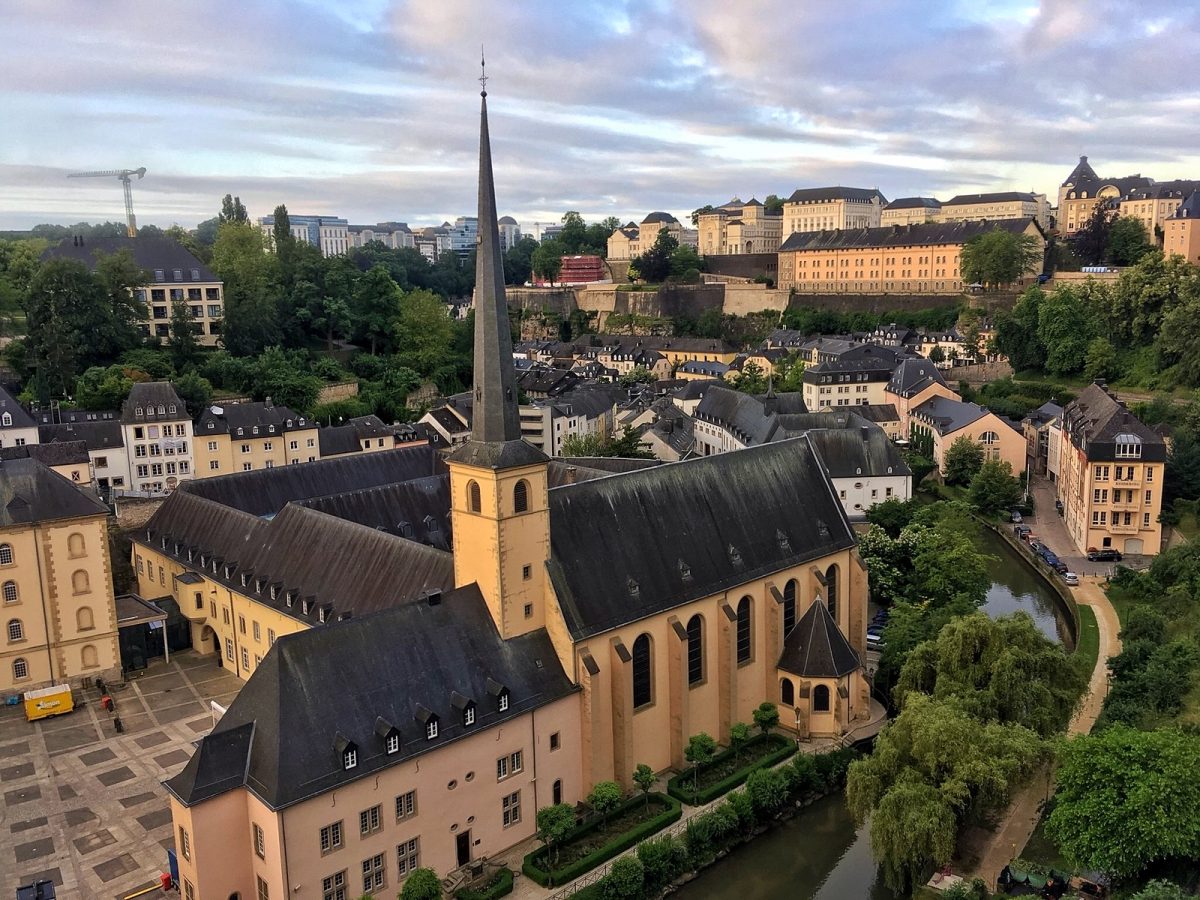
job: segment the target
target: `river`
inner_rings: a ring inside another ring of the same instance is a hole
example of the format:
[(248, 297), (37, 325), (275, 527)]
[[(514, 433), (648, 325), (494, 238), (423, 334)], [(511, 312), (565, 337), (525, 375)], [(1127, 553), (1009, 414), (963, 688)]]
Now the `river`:
[[(682, 900), (767, 900), (774, 897), (795, 900), (896, 900), (897, 896), (882, 884), (872, 856), (867, 826), (856, 828), (840, 794), (819, 800), (787, 823), (743, 846), (688, 884), (675, 895)], [(1021, 610), (1028, 613), (1045, 635), (1060, 641), (1069, 637), (1061, 607), (1050, 589), (1003, 539), (984, 529), (979, 540), (981, 549), (995, 558), (988, 565), (992, 582), (983, 609), (994, 617)]]

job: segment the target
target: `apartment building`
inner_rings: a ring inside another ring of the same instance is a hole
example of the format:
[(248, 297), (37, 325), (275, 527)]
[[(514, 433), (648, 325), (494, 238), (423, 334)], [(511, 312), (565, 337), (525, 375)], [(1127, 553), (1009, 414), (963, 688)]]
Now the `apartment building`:
[(705, 256), (776, 252), (782, 239), (782, 211), (768, 211), (762, 203), (753, 198), (744, 204), (738, 197), (721, 206), (698, 216), (698, 252)]
[(185, 405), (168, 381), (136, 383), (122, 407), (120, 418), (123, 442), (131, 467), (129, 490), (156, 495), (172, 492), (182, 481), (191, 480), (195, 475), (193, 452), (193, 426)]
[(1139, 174), (1117, 178), (1100, 178), (1090, 164), (1086, 156), (1081, 156), (1079, 162), (1060, 187), (1058, 197), (1057, 227), (1062, 234), (1070, 236), (1084, 227), (1098, 204), (1102, 202), (1109, 206), (1115, 216), (1119, 206), (1120, 198), (1151, 187), (1154, 181)]
[(982, 448), (985, 460), (1001, 460), (1009, 463), (1015, 476), (1025, 469), (1025, 440), (1023, 435), (995, 414), (976, 404), (936, 394), (909, 410), (910, 438), (919, 446), (923, 443), (940, 470), (944, 471), (945, 451), (959, 438), (965, 436), (979, 444)]
[(1044, 232), (1050, 226), (1050, 205), (1045, 194), (1011, 191), (987, 193), (958, 195), (942, 204), (936, 220), (946, 222), (973, 221), (1002, 221), (1012, 219), (1035, 219)]
[(607, 260), (629, 260), (635, 258), (654, 246), (659, 233), (665, 230), (683, 246), (697, 247), (699, 242), (699, 234), (697, 229), (685, 228), (671, 213), (656, 211), (647, 215), (639, 225), (632, 222), (615, 230), (607, 242)]
[(0, 510), (0, 604), (3, 608), (4, 633), (0, 638), (0, 694), (8, 695), (62, 682), (78, 683), (83, 678), (100, 676), (111, 678), (120, 676), (117, 624), (112, 584), (107, 525), (108, 510), (92, 492), (51, 470), (35, 458), (0, 459), (0, 493), (10, 500)]
[(1148, 237), (1159, 244), (1163, 244), (1166, 221), (1173, 216), (1187, 198), (1200, 189), (1200, 181), (1184, 180), (1175, 180), (1167, 182), (1156, 182), (1149, 186), (1131, 191), (1120, 199), (1119, 216), (1137, 218), (1145, 227)]
[(909, 197), (895, 199), (882, 208), (880, 219), (880, 226), (920, 224), (937, 221), (941, 208), (941, 202), (934, 198), (918, 197)]
[(1050, 439), (1059, 438), (1057, 494), (1062, 503), (1064, 522), (1080, 553), (1095, 549), (1113, 548), (1126, 555), (1155, 555), (1160, 552), (1162, 536), (1159, 517), (1162, 507), (1164, 474), (1167, 448), (1162, 436), (1138, 420), (1101, 382), (1088, 386), (1062, 411), (1062, 432), (1050, 432)]
[(38, 443), (37, 423), (12, 394), (0, 385), (0, 448), (19, 446)]
[(808, 411), (819, 411), (833, 408), (883, 404), (889, 402), (885, 397), (885, 391), (896, 367), (895, 357), (890, 354), (846, 354), (839, 358), (819, 363), (804, 370), (803, 377), (803, 399)]
[(406, 223), (398, 222), (384, 222), (372, 226), (362, 225), (351, 225), (347, 228), (349, 248), (363, 247), (373, 242), (378, 242), (391, 249), (415, 248), (416, 244), (414, 235)]
[(898, 415), (900, 434), (907, 438), (910, 432), (910, 413), (927, 400), (937, 396), (953, 400), (961, 399), (957, 393), (946, 384), (944, 377), (936, 365), (923, 358), (919, 359), (904, 359), (898, 364), (886, 386), (884, 393), (886, 403), (893, 405)]
[(43, 258), (64, 258), (78, 260), (94, 270), (99, 258), (125, 251), (145, 273), (147, 284), (134, 290), (135, 299), (146, 306), (146, 317), (138, 324), (145, 335), (164, 341), (170, 336), (173, 307), (184, 303), (191, 318), (191, 327), (197, 341), (204, 346), (215, 346), (220, 338), (224, 311), (224, 285), (216, 274), (178, 242), (162, 237), (84, 239), (77, 237), (47, 250)]
[(195, 424), (195, 477), (206, 478), (238, 471), (248, 471), (314, 461), (320, 457), (317, 423), (283, 406), (275, 406), (268, 397), (266, 401), (211, 406), (202, 412)]
[[(347, 219), (333, 216), (288, 215), (291, 233), (295, 239), (317, 248), (324, 257), (344, 255), (351, 246), (350, 227)], [(274, 215), (259, 217), (259, 225), (267, 240), (268, 246), (273, 244), (274, 224)]]
[(1163, 228), (1164, 236), (1163, 240), (1164, 252), (1167, 256), (1180, 255), (1193, 264), (1200, 265), (1200, 190), (1189, 195), (1170, 217), (1165, 220)]
[(503, 216), (498, 221), (498, 229), (500, 236), (500, 242), (501, 252), (504, 253), (513, 248), (522, 237), (522, 233), (518, 222), (512, 216)]
[(127, 489), (131, 475), (128, 456), (125, 448), (120, 413), (116, 411), (53, 410), (37, 412), (39, 443), (47, 445), (63, 442), (82, 442), (87, 450), (95, 483), (99, 491), (106, 495), (111, 490)]
[(868, 189), (837, 186), (820, 188), (798, 189), (785, 201), (783, 208), (782, 235), (786, 239), (790, 234), (831, 230), (875, 228), (880, 226), (882, 208), (888, 202), (877, 189)]

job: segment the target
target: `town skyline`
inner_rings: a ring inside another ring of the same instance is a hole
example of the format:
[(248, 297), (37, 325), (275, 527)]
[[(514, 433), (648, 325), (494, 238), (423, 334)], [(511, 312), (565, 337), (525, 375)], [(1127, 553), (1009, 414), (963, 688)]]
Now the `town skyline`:
[[(284, 202), (294, 213), (333, 214), (366, 224), (396, 218), (423, 224), (451, 220), (473, 210), (474, 120), (445, 111), (474, 104), (480, 38), (486, 39), (501, 210), (527, 227), (555, 223), (571, 208), (593, 221), (613, 215), (625, 222), (660, 208), (682, 218), (699, 206), (819, 185), (877, 187), (889, 198), (1005, 190), (1053, 193), (1080, 154), (1088, 154), (1101, 174), (1176, 178), (1196, 169), (1198, 128), (1184, 87), (1164, 81), (1154, 60), (1166, 38), (1175, 43), (1200, 30), (1196, 11), (1156, 4), (1002, 3), (980, 13), (968, 4), (946, 2), (916, 18), (890, 3), (857, 14), (764, 7), (751, 18), (713, 7), (575, 5), (567, 12), (532, 3), (499, 15), (482, 4), (454, 3), (425, 8), (379, 0), (334, 9), (315, 2), (293, 8), (260, 1), (236, 8), (214, 0), (162, 15), (130, 0), (78, 21), (67, 10), (17, 2), (8, 13), (13, 39), (0, 67), (5, 83), (0, 99), (15, 138), (0, 150), (0, 228), (27, 228), (40, 222), (120, 221), (120, 190), (101, 180), (67, 181), (67, 172), (146, 165), (148, 176), (134, 187), (139, 223), (191, 227), (214, 214), (222, 194), (239, 194), (255, 217)], [(822, 40), (797, 44), (778, 40), (780, 24)], [(178, 51), (176, 35), (187, 35), (188, 53)]]

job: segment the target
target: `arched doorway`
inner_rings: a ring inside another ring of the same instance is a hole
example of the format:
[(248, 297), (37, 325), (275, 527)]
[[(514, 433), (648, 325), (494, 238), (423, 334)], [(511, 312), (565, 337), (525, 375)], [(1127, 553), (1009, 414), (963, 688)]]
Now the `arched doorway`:
[(219, 639), (215, 631), (211, 626), (205, 625), (202, 629), (199, 640), (199, 645), (197, 649), (201, 654), (205, 654), (211, 651), (215, 654), (218, 666), (221, 666), (221, 657)]

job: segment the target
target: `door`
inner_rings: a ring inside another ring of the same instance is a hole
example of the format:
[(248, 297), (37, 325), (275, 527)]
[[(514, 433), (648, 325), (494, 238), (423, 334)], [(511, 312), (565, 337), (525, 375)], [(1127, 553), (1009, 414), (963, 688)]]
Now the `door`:
[(457, 865), (461, 867), (467, 865), (471, 859), (471, 833), (469, 829), (457, 835), (456, 841), (457, 857)]

